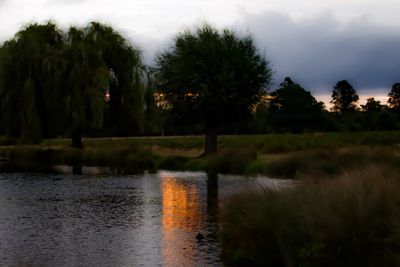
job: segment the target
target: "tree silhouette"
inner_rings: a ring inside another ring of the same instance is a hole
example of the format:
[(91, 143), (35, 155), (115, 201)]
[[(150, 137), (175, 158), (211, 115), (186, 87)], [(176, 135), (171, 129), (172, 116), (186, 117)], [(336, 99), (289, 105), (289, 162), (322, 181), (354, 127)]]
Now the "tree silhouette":
[(393, 84), (392, 88), (388, 95), (388, 104), (389, 110), (398, 113), (400, 113), (400, 82)]
[(82, 147), (81, 133), (90, 127), (100, 128), (103, 124), (105, 119), (105, 93), (109, 92), (109, 100), (110, 108), (109, 119), (113, 122), (108, 124), (119, 132), (123, 119), (129, 119), (132, 127), (140, 128), (142, 112), (141, 87), (140, 74), (142, 67), (139, 51), (134, 49), (124, 38), (109, 27), (98, 23), (90, 23), (86, 28), (80, 29), (71, 27), (68, 33), (68, 37), (63, 56), (66, 60), (64, 74), (67, 80), (65, 84), (65, 105), (68, 116), (67, 120), (70, 126), (73, 147)]
[(357, 102), (359, 99), (359, 97), (356, 91), (353, 87), (348, 81), (344, 80), (342, 80), (337, 83), (334, 87), (332, 93), (332, 100), (329, 102), (333, 104), (332, 110), (336, 112), (342, 112), (340, 113), (355, 111)]
[(271, 99), (268, 110), (271, 122), (274, 129), (279, 132), (301, 132), (307, 129), (315, 129), (320, 128), (323, 123), (324, 116), (323, 112), (324, 108), (324, 104), (322, 102), (318, 102), (311, 94), (311, 93), (303, 89), (300, 85), (295, 83), (288, 77), (286, 77), (283, 83), (281, 83), (279, 88), (271, 94)]
[(249, 115), (254, 104), (258, 102), (265, 88), (269, 85), (271, 77), (271, 70), (265, 58), (259, 54), (250, 35), (242, 37), (226, 29), (221, 33), (207, 24), (199, 28), (195, 32), (185, 31), (175, 38), (174, 47), (158, 56), (157, 61), (159, 76), (158, 88), (170, 105), (172, 113), (189, 118), (193, 121), (198, 121), (204, 123), (205, 139), (204, 155), (214, 154), (217, 150), (217, 136), (219, 126), (227, 122), (240, 121)]
[(379, 120), (380, 122), (383, 115), (384, 117), (383, 113), (386, 112), (383, 105), (382, 106), (380, 101), (376, 101), (373, 97), (367, 99), (367, 101), (365, 105), (361, 105), (361, 110), (363, 111), (362, 118), (362, 122), (365, 129), (370, 130), (379, 130), (378, 126), (382, 126), (384, 125), (379, 125)]
[(384, 106), (380, 104), (382, 103), (381, 102), (374, 99), (374, 97), (370, 97), (372, 98), (367, 98), (367, 101), (365, 105), (361, 105), (361, 107), (362, 111), (369, 112), (379, 112), (383, 110)]
[(0, 115), (6, 129), (6, 133), (10, 136), (19, 137), (21, 142), (26, 143), (36, 143), (40, 141), (43, 135), (45, 137), (53, 135), (59, 132), (62, 126), (59, 117), (63, 109), (59, 102), (60, 96), (60, 91), (56, 90), (55, 85), (57, 82), (61, 82), (62, 76), (60, 72), (60, 50), (63, 44), (61, 32), (52, 21), (43, 25), (33, 24), (26, 27), (17, 33), (14, 38), (8, 41), (1, 47), (0, 58), (0, 85), (1, 105), (2, 109)]
[[(102, 126), (105, 120), (110, 121), (107, 125), (111, 128), (115, 126), (119, 131), (122, 125), (129, 125), (129, 128), (140, 130), (143, 115), (141, 74), (142, 68), (140, 52), (110, 27), (94, 22), (83, 28), (71, 27), (67, 33), (61, 32), (53, 22), (42, 25), (34, 24), (26, 26), (0, 48), (0, 72), (1, 120), (6, 128), (7, 135), (19, 138), (21, 142), (30, 143), (39, 142), (42, 137), (51, 137), (62, 135), (69, 131), (73, 140), (73, 146), (82, 148), (81, 133), (89, 128), (97, 128)], [(110, 93), (110, 108), (106, 107), (105, 94)], [(109, 119), (105, 119), (106, 112)]]

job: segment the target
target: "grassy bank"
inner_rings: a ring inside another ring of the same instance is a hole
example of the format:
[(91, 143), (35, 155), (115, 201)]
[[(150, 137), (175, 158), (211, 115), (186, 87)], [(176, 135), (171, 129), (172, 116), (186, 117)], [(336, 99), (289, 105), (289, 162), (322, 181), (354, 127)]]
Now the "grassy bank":
[(35, 165), (51, 165), (58, 164), (100, 166), (109, 166), (118, 168), (124, 173), (137, 173), (145, 170), (154, 171), (158, 169), (183, 170), (203, 170), (224, 173), (234, 173), (251, 175), (258, 174), (264, 174), (272, 177), (289, 178), (301, 178), (317, 173), (321, 176), (336, 176), (349, 169), (359, 168), (372, 162), (384, 162), (392, 166), (400, 165), (400, 149), (398, 145), (400, 138), (400, 132), (370, 132), (368, 133), (333, 133), (296, 135), (292, 134), (253, 136), (220, 136), (219, 141), (220, 154), (206, 158), (200, 158), (204, 141), (202, 136), (172, 137), (103, 138), (97, 139), (84, 139), (85, 149), (81, 150), (75, 149), (70, 146), (70, 140), (64, 139), (57, 139), (45, 140), (41, 145), (24, 145), (0, 146), (0, 157), (7, 158), (12, 170), (28, 170)]
[[(374, 164), (367, 167), (343, 173), (336, 179), (330, 179), (313, 183), (309, 182), (284, 191), (276, 192), (267, 190), (250, 192), (235, 196), (225, 203), (222, 219), (221, 237), (223, 248), (223, 258), (228, 266), (272, 266), (276, 267), (303, 266), (325, 267), (336, 266), (400, 266), (400, 193), (400, 172), (381, 164)], [(319, 180), (319, 176), (314, 176), (312, 180)]]
[[(400, 131), (391, 131), (387, 132), (363, 132), (341, 133), (318, 133), (296, 134), (285, 134), (220, 136), (218, 140), (219, 149), (242, 149), (244, 148), (254, 150), (261, 154), (268, 153), (278, 153), (312, 149), (326, 149), (353, 146), (395, 145), (400, 144)], [(84, 143), (87, 148), (106, 148), (123, 147), (144, 147), (160, 153), (170, 153), (182, 151), (186, 152), (189, 151), (201, 154), (204, 143), (204, 136), (177, 136), (175, 137), (142, 137), (120, 138), (107, 138), (85, 139)], [(50, 147), (55, 146), (68, 146), (71, 140), (65, 139), (49, 139), (42, 142), (42, 146)]]

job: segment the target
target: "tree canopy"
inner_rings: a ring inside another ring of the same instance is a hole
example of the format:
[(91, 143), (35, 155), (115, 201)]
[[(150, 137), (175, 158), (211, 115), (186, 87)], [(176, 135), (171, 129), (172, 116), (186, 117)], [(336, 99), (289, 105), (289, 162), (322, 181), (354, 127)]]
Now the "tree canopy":
[(194, 32), (186, 31), (177, 36), (171, 49), (159, 55), (157, 59), (159, 80), (158, 89), (170, 106), (170, 111), (203, 123), (206, 137), (205, 148), (205, 154), (215, 153), (217, 149), (217, 132), (220, 125), (227, 122), (239, 121), (249, 115), (253, 106), (258, 102), (265, 88), (269, 85), (271, 78), (271, 70), (267, 60), (257, 50), (254, 44), (253, 38), (249, 35), (243, 37), (227, 29), (220, 32), (208, 25), (204, 25)]
[(281, 83), (279, 88), (271, 94), (271, 99), (268, 107), (271, 124), (276, 131), (281, 132), (301, 132), (307, 129), (317, 129), (321, 126), (324, 115), (323, 116), (324, 105), (322, 102), (318, 102), (311, 94), (310, 92), (305, 90), (298, 84), (293, 82), (291, 78), (286, 77), (283, 83)]
[(388, 95), (389, 99), (388, 100), (388, 104), (389, 110), (393, 111), (397, 113), (400, 113), (400, 82), (393, 84), (391, 90)]
[(355, 111), (357, 106), (357, 102), (359, 99), (359, 97), (356, 91), (351, 84), (347, 81), (346, 80), (342, 80), (337, 83), (334, 87), (332, 93), (332, 98), (331, 102), (333, 105), (332, 110), (338, 112), (342, 112), (340, 113), (346, 112)]
[(361, 105), (361, 107), (362, 111), (369, 112), (379, 112), (383, 110), (384, 108), (380, 101), (375, 100), (374, 96), (369, 98), (367, 98), (367, 101), (365, 105)]
[[(81, 133), (90, 128), (97, 128), (105, 125), (115, 129), (114, 133), (123, 131), (122, 127), (124, 118), (130, 122), (129, 128), (141, 131), (142, 96), (141, 74), (142, 66), (140, 52), (118, 33), (108, 26), (93, 22), (83, 28), (72, 27), (66, 32), (61, 31), (54, 23), (50, 22), (42, 25), (36, 24), (29, 25), (20, 31), (0, 48), (0, 88), (2, 115), (7, 134), (19, 138), (23, 142), (38, 142), (43, 137), (53, 137), (59, 135), (64, 135), (70, 131), (74, 146), (78, 147), (82, 145), (80, 140)], [(105, 94), (109, 94), (109, 108), (106, 104)]]
[(50, 136), (61, 128), (59, 117), (61, 108), (59, 101), (61, 91), (55, 88), (55, 83), (61, 83), (62, 76), (60, 68), (61, 63), (60, 56), (61, 50), (63, 46), (63, 36), (61, 31), (57, 28), (55, 24), (49, 22), (43, 25), (33, 24), (28, 26), (16, 34), (14, 38), (8, 41), (0, 48), (1, 52), (0, 82), (2, 115), (1, 116), (8, 135), (20, 137), (22, 142), (39, 142), (42, 137)]

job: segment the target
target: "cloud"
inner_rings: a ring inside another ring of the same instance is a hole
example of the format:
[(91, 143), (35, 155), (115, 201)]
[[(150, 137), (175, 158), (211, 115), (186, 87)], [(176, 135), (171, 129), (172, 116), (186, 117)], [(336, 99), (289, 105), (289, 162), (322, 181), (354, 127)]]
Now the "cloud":
[(338, 80), (348, 79), (356, 88), (364, 90), (382, 88), (389, 90), (392, 84), (400, 79), (400, 54), (399, 50), (400, 44), (400, 30), (393, 28), (372, 23), (366, 16), (360, 16), (346, 23), (340, 22), (332, 13), (326, 12), (317, 17), (297, 20), (281, 13), (265, 12), (261, 14), (244, 14), (242, 20), (233, 25), (233, 29), (247, 30), (253, 34), (259, 47), (265, 51), (267, 56), (270, 60), (275, 71), (275, 83), (279, 84), (285, 76), (291, 76), (305, 87), (314, 92), (329, 91)]
[(49, 5), (56, 5), (56, 6), (60, 4), (66, 5), (70, 5), (81, 4), (86, 2), (89, 0), (47, 0), (46, 4)]
[[(329, 0), (317, 5), (317, 0), (303, 1), (284, 1), (272, 0), (267, 2), (262, 0), (247, 1), (237, 0), (227, 0), (211, 1), (195, 0), (189, 4), (182, 0), (161, 1), (157, 0), (136, 1), (114, 0), (111, 5), (109, 0), (38, 0), (34, 1), (22, 0), (0, 0), (0, 15), (3, 19), (3, 27), (0, 33), (0, 42), (12, 37), (21, 26), (34, 21), (42, 22), (52, 18), (64, 28), (70, 25), (84, 25), (92, 19), (108, 23), (128, 37), (142, 49), (145, 63), (153, 66), (156, 53), (169, 47), (173, 42), (173, 38), (179, 31), (205, 20), (219, 27), (225, 26), (243, 32), (248, 31), (253, 34), (258, 46), (270, 60), (275, 73), (274, 77), (275, 87), (282, 81), (285, 76), (290, 76), (307, 89), (319, 94), (330, 92), (334, 84), (339, 80), (346, 79), (358, 90), (384, 89), (388, 91), (393, 83), (400, 80), (400, 29), (386, 25), (400, 25), (396, 11), (400, 3), (395, 3), (391, 0), (385, 5), (372, 0), (354, 0), (352, 5), (343, 5), (334, 0)], [(276, 11), (265, 11), (267, 7)], [(249, 13), (245, 10), (262, 13)], [(333, 11), (322, 11), (326, 8)]]
[[(371, 22), (367, 16), (358, 16), (346, 22), (339, 20), (333, 13), (327, 12), (311, 18), (295, 19), (286, 14), (273, 12), (265, 12), (260, 14), (254, 14), (242, 13), (242, 18), (228, 27), (234, 30), (244, 33), (248, 32), (253, 35), (259, 48), (271, 62), (272, 67), (275, 73), (273, 88), (277, 87), (284, 77), (289, 76), (308, 90), (319, 95), (330, 94), (333, 86), (340, 80), (346, 79), (361, 93), (387, 94), (394, 82), (400, 81), (400, 30), (389, 26), (384, 26)], [(150, 36), (137, 36), (130, 38), (143, 49), (145, 63), (154, 65), (154, 57), (159, 51), (163, 51), (171, 45), (174, 36), (163, 37), (158, 39)]]

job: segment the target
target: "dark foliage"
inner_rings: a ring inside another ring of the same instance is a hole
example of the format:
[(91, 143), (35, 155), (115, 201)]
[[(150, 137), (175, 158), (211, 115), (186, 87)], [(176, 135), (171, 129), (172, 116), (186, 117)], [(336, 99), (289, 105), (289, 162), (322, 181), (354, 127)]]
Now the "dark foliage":
[(356, 91), (353, 87), (348, 81), (344, 80), (342, 80), (337, 83), (334, 87), (332, 93), (332, 98), (331, 102), (333, 106), (332, 110), (334, 111), (343, 113), (344, 112), (348, 112), (355, 111), (357, 102), (359, 99), (359, 97)]
[[(108, 132), (117, 135), (140, 133), (142, 122), (142, 87), (140, 77), (142, 67), (139, 49), (135, 48), (118, 33), (114, 31), (111, 27), (94, 22), (83, 28), (72, 27), (66, 32), (62, 32), (54, 23), (50, 22), (46, 24), (31, 24), (20, 31), (0, 48), (0, 95), (1, 121), (7, 135), (18, 138), (21, 143), (37, 143), (43, 138), (59, 136), (71, 136), (75, 147), (81, 147), (81, 134), (92, 129), (105, 126), (112, 130)], [(109, 93), (109, 104), (104, 98)]]
[(239, 122), (249, 118), (252, 108), (259, 100), (271, 78), (271, 71), (267, 61), (258, 52), (251, 36), (241, 37), (227, 29), (221, 33), (206, 24), (194, 33), (187, 31), (178, 35), (171, 50), (163, 53), (157, 59), (159, 71), (159, 81), (158, 88), (165, 98), (171, 111), (179, 116), (189, 118), (194, 122), (203, 123), (206, 136), (205, 154), (211, 154), (216, 152), (216, 137), (220, 125), (229, 122)]
[(271, 94), (271, 99), (268, 106), (271, 125), (276, 132), (292, 132), (296, 133), (305, 131), (306, 130), (319, 130), (324, 123), (325, 115), (323, 111), (325, 106), (322, 102), (318, 102), (311, 94), (311, 93), (303, 89), (300, 85), (295, 83), (288, 77), (287, 77), (277, 90)]

